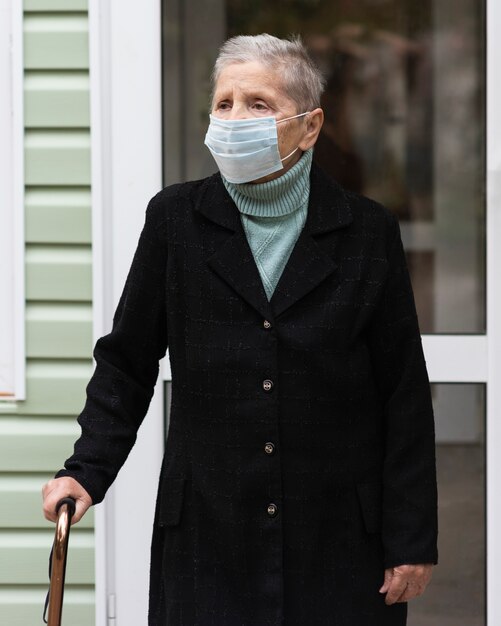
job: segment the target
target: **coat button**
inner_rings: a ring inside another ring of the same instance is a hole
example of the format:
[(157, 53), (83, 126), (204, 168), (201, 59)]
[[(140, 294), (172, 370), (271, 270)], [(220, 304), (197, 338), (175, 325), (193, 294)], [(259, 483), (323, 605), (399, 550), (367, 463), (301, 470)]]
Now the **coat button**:
[(263, 325), (265, 329), (267, 329), (271, 328), (272, 325), (271, 324), (268, 320), (265, 319), (263, 322)]
[(265, 379), (262, 384), (263, 385), (263, 389), (267, 392), (271, 391), (273, 386), (273, 382), (271, 380), (267, 379)]
[(270, 503), (267, 508), (267, 512), (270, 517), (274, 517), (278, 512), (278, 508), (277, 507), (274, 503)]
[(275, 447), (273, 443), (271, 442), (267, 442), (265, 445), (264, 449), (266, 453), (270, 455), (273, 454)]

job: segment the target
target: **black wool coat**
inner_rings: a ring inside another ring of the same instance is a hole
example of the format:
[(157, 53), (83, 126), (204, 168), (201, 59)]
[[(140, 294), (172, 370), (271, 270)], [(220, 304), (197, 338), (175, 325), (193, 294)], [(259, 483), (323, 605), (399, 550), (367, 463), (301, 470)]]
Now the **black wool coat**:
[(82, 434), (59, 476), (74, 476), (99, 503), (132, 447), (151, 398), (160, 360), (168, 347), (172, 374), (171, 415), (159, 485), (151, 555), (149, 626), (404, 626), (407, 604), (386, 605), (379, 591), (386, 566), (437, 562), (437, 502), (432, 401), (416, 311), (397, 219), (381, 205), (345, 190), (313, 164), (308, 217), (272, 297), (268, 301), (236, 208), (217, 174), (203, 180), (166, 187), (150, 200), (138, 246), (109, 334), (99, 339), (95, 347), (96, 369), (87, 387), (87, 401), (79, 418)]

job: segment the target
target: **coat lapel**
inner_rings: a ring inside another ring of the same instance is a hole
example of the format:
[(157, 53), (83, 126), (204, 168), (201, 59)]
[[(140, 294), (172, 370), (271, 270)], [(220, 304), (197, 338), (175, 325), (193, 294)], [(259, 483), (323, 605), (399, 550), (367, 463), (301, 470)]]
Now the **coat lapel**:
[(273, 318), (270, 304), (267, 298), (259, 272), (245, 234), (238, 209), (224, 186), (218, 173), (207, 179), (206, 187), (200, 195), (195, 208), (215, 223), (231, 231), (215, 251), (207, 259), (207, 265), (224, 280), (249, 304), (256, 309), (263, 318), (269, 319)]
[(311, 174), (311, 185), (307, 219), (285, 267), (269, 303), (261, 279), (243, 228), (238, 210), (225, 188), (218, 173), (209, 178), (195, 208), (211, 220), (232, 232), (207, 260), (208, 265), (265, 318), (272, 320), (308, 293), (337, 269), (337, 264), (331, 256), (332, 250), (324, 251), (316, 240), (317, 235), (347, 226), (352, 220), (351, 211), (342, 188), (313, 163)]
[(275, 289), (270, 302), (276, 318), (338, 269), (338, 265), (333, 259), (333, 245), (330, 245), (328, 250), (320, 245), (317, 240), (317, 236), (346, 226), (353, 221), (350, 207), (341, 186), (328, 176), (317, 166), (313, 162), (311, 172), (310, 195), (307, 218), (304, 226)]

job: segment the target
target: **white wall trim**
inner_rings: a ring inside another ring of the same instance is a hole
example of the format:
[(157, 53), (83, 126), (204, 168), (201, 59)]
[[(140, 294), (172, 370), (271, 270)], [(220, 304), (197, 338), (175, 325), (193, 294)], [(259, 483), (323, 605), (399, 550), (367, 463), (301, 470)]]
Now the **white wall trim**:
[[(92, 200), (93, 232), (93, 288), (94, 340), (110, 330), (114, 311), (121, 293), (143, 223), (147, 202), (162, 186), (161, 79), (161, 5), (159, 0), (143, 3), (140, 8), (134, 0), (89, 0), (89, 27), (91, 106)], [(163, 454), (163, 410), (162, 385), (158, 384), (149, 411), (132, 452), (102, 504), (96, 507), (96, 626), (135, 626), (146, 623), (148, 590), (149, 552), (157, 481), (150, 479), (158, 475)]]
[(13, 197), (15, 210), (14, 233), (15, 241), (22, 242), (17, 248), (15, 258), (15, 292), (14, 296), (15, 304), (15, 325), (14, 329), (15, 345), (15, 400), (22, 400), (26, 399), (26, 356), (25, 333), (26, 304), (25, 289), (25, 219), (24, 196), (24, 66), (23, 43), (23, 4), (13, 1), (13, 27), (12, 50), (13, 84), (13, 185), (14, 193)]
[[(9, 241), (1, 243), (0, 262), (7, 275), (2, 277), (1, 305), (4, 309), (6, 327), (0, 328), (0, 333), (4, 337), (3, 348), (6, 352), (0, 354), (1, 362), (10, 363), (9, 384), (0, 391), (11, 394), (4, 398), (9, 401), (25, 399), (25, 375), (26, 371), (25, 328), (24, 187), (24, 113), (23, 21), (23, 4), (12, 0), (0, 0), (0, 91), (1, 95), (0, 110), (0, 170), (1, 217), (2, 225), (7, 225), (6, 233)], [(7, 292), (4, 285), (8, 285)], [(3, 254), (9, 255), (6, 259)]]
[(422, 340), (430, 383), (486, 383), (488, 379), (488, 341), (486, 335), (423, 335)]
[(488, 626), (495, 626), (501, 623), (501, 603), (499, 599), (499, 590), (501, 586), (501, 574), (499, 566), (501, 559), (501, 377), (501, 283), (499, 275), (501, 264), (501, 87), (499, 79), (499, 69), (501, 65), (501, 40), (499, 33), (501, 26), (501, 5), (499, 0), (487, 0), (487, 198), (487, 318), (489, 383), (487, 387), (487, 604)]
[[(104, 134), (102, 129), (108, 127), (107, 86), (109, 82), (109, 62), (105, 55), (109, 48), (100, 41), (106, 34), (106, 28), (109, 24), (109, 3), (91, 0), (88, 7), (89, 28), (90, 123), (91, 147), (91, 199), (92, 221), (92, 267), (93, 343), (105, 333), (105, 308), (111, 308), (105, 305), (106, 297), (110, 292), (109, 284), (111, 280), (111, 260), (108, 255), (105, 263), (105, 251), (111, 249), (104, 246), (105, 234), (109, 234), (108, 213), (105, 208), (111, 204), (109, 180), (110, 176), (109, 133)], [(114, 545), (107, 546), (106, 519), (107, 503), (95, 506), (95, 598), (96, 626), (107, 626), (107, 564), (111, 556), (110, 552)]]

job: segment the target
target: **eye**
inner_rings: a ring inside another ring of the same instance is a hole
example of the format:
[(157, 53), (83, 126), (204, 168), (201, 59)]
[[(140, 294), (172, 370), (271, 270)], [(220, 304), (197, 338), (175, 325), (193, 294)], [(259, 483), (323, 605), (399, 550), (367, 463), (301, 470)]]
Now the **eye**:
[(267, 111), (269, 110), (269, 106), (265, 103), (260, 101), (256, 102), (254, 102), (252, 106), (253, 109), (259, 112)]
[(227, 111), (231, 109), (231, 106), (229, 102), (227, 101), (222, 101), (217, 104), (215, 108), (219, 111)]

